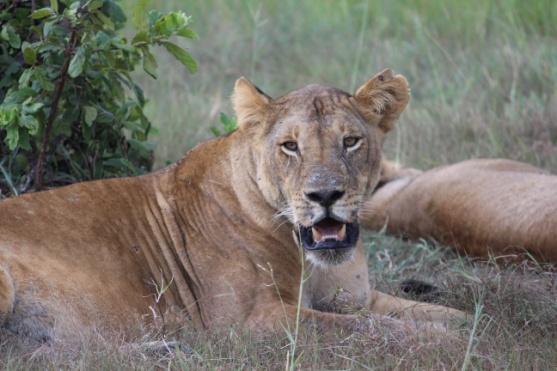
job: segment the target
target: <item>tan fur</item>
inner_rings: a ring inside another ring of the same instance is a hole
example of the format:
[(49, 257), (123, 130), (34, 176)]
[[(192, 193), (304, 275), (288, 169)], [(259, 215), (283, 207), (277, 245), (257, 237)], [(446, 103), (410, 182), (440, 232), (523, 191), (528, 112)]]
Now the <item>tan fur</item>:
[(412, 168), (404, 167), (398, 163), (384, 159), (383, 159), (381, 163), (381, 169), (379, 185), (380, 186), (384, 184), (400, 178), (407, 178), (416, 176), (422, 173), (420, 170)]
[[(300, 193), (302, 189), (333, 185), (345, 187), (346, 195), (331, 208), (339, 216), (356, 220), (359, 205), (378, 181), (382, 138), (408, 102), (408, 87), (405, 79), (386, 70), (360, 88), (356, 98), (335, 89), (311, 85), (277, 99), (266, 96), (245, 79), (237, 80), (233, 101), (239, 120), (239, 129), (228, 136), (201, 143), (176, 164), (158, 172), (140, 177), (89, 182), (6, 200), (0, 203), (0, 317), (7, 317), (5, 329), (40, 340), (62, 337), (88, 326), (101, 323), (107, 326), (124, 328), (140, 318), (155, 322), (180, 313), (199, 328), (212, 328), (233, 323), (256, 329), (272, 328), (282, 329), (285, 322), (295, 320), (302, 268), (299, 248), (292, 236), (296, 223), (306, 222), (321, 211)], [(318, 264), (305, 263), (307, 280), (304, 287), (301, 319), (315, 321), (319, 327), (374, 330), (370, 321), (355, 315), (326, 313), (321, 310), (345, 311), (335, 301), (343, 291), (343, 304), (371, 310), (373, 319), (388, 323), (394, 328), (410, 332), (414, 327), (405, 321), (389, 319), (385, 315), (394, 313), (403, 319), (442, 320), (463, 315), (457, 310), (395, 299), (373, 291), (369, 284), (366, 259), (360, 242), (354, 250), (329, 254), (333, 266), (319, 253), (310, 258)], [(339, 157), (339, 144), (346, 133), (362, 135), (362, 147), (342, 161)], [(300, 155), (287, 156), (280, 145), (286, 138), (296, 138), (301, 149)], [(15, 308), (12, 286), (12, 280), (15, 286)]]
[(0, 325), (4, 323), (6, 315), (13, 310), (13, 306), (15, 299), (15, 292), (12, 280), (9, 274), (4, 268), (0, 267)]
[(389, 178), (362, 207), (361, 218), (367, 228), (380, 229), (386, 226), (388, 232), (414, 238), (431, 238), (455, 247), (460, 251), (472, 255), (486, 257), (490, 255), (501, 256), (527, 252), (543, 261), (557, 262), (557, 177), (528, 164), (507, 160), (471, 160), (422, 172), (403, 168), (398, 172), (387, 162), (386, 167), (391, 174)]

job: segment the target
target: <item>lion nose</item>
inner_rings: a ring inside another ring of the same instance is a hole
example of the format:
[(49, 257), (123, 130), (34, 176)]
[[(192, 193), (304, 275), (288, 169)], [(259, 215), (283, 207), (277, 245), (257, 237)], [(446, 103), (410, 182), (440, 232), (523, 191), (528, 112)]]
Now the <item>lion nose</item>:
[(345, 191), (335, 189), (331, 190), (327, 188), (326, 190), (322, 190), (311, 192), (306, 192), (305, 194), (308, 199), (319, 204), (324, 207), (328, 207), (335, 203), (339, 199), (344, 195)]

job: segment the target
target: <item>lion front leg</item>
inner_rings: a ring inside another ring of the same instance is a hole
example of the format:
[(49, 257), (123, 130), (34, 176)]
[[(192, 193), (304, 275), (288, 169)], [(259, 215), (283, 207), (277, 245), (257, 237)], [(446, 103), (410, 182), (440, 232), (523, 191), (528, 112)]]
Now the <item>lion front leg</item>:
[(248, 327), (255, 331), (285, 331), (292, 334), (296, 331), (315, 330), (319, 333), (330, 334), (340, 333), (345, 335), (355, 333), (365, 334), (371, 339), (381, 339), (385, 336), (393, 337), (401, 341), (405, 339), (414, 339), (420, 337), (431, 337), (446, 336), (446, 332), (428, 322), (415, 322), (373, 313), (368, 313), (359, 315), (353, 314), (347, 314), (329, 313), (307, 308), (299, 308), (295, 305), (278, 302), (254, 309), (247, 322)]
[(372, 289), (369, 282), (367, 259), (360, 243), (354, 253), (353, 259), (339, 265), (323, 267), (319, 266), (313, 267), (309, 273), (309, 277), (304, 288), (304, 294), (306, 306), (322, 311), (340, 313), (354, 313), (363, 309), (379, 315), (392, 316), (406, 320), (439, 322), (454, 319), (466, 319), (466, 314), (458, 310), (443, 306), (412, 301), (382, 293)]
[(444, 306), (409, 300), (390, 295), (374, 290), (370, 292), (370, 302), (368, 307), (370, 311), (377, 314), (394, 316), (401, 319), (440, 322), (445, 322), (453, 320), (464, 320), (468, 317), (465, 312)]

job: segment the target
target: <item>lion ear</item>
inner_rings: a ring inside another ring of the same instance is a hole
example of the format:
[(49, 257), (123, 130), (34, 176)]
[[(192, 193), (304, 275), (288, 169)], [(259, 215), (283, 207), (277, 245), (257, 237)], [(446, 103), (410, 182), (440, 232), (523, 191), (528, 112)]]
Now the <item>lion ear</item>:
[(263, 115), (271, 100), (271, 98), (264, 93), (243, 76), (236, 81), (232, 98), (232, 102), (237, 118), (238, 124), (240, 127), (261, 121)]
[(371, 78), (366, 83), (356, 90), (354, 96), (358, 107), (367, 121), (374, 125), (377, 125), (383, 132), (387, 132), (391, 130), (399, 116), (407, 105), (410, 97), (408, 83), (405, 77), (401, 75), (394, 75), (392, 70), (386, 69)]

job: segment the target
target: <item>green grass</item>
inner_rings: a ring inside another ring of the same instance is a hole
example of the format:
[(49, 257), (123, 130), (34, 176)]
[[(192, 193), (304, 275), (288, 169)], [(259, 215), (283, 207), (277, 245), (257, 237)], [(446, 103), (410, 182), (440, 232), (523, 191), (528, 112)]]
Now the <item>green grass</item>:
[[(161, 9), (182, 9), (193, 16), (193, 26), (199, 34), (199, 41), (186, 44), (200, 63), (199, 72), (191, 77), (177, 62), (160, 52), (160, 80), (143, 79), (143, 84), (151, 100), (147, 112), (160, 131), (156, 155), (158, 166), (177, 160), (193, 145), (210, 136), (209, 126), (217, 125), (220, 110), (232, 115), (229, 99), (234, 80), (244, 74), (270, 95), (278, 96), (311, 82), (325, 83), (351, 91), (380, 69), (390, 67), (408, 77), (412, 91), (412, 102), (384, 148), (389, 156), (406, 164), (424, 168), (474, 157), (503, 157), (522, 160), (557, 171), (557, 112), (551, 114), (548, 106), (557, 84), (557, 2), (550, 0), (524, 1), (512, 0), (470, 1), (346, 1), (318, 0), (301, 2), (296, 0), (250, 1), (191, 1), (165, 0)], [(131, 8), (134, 1), (125, 0)]]
[[(270, 95), (278, 96), (311, 82), (330, 84), (351, 91), (380, 69), (390, 67), (408, 77), (412, 90), (412, 101), (384, 148), (389, 157), (405, 164), (425, 168), (475, 157), (503, 157), (525, 161), (557, 172), (557, 109), (549, 104), (557, 105), (557, 2), (552, 0), (430, 1), (282, 0), (257, 1), (165, 0), (160, 9), (181, 9), (192, 15), (199, 40), (186, 45), (200, 64), (199, 72), (193, 76), (161, 50), (159, 54), (160, 78), (155, 81), (144, 77), (141, 81), (150, 100), (147, 113), (159, 130), (156, 158), (158, 167), (178, 159), (196, 143), (212, 136), (209, 128), (218, 124), (220, 111), (232, 115), (229, 99), (234, 80), (244, 74)], [(437, 296), (421, 297), (471, 312), (480, 307), (478, 326), (472, 337), (468, 328), (446, 343), (402, 344), (371, 340), (361, 335), (326, 340), (312, 333), (301, 335), (296, 349), (301, 369), (461, 369), (467, 361), (469, 369), (556, 369), (557, 363), (557, 274), (553, 268), (532, 263), (501, 265), (458, 257), (448, 249), (425, 242), (410, 243), (378, 234), (367, 239), (371, 275), (381, 291), (404, 296), (399, 287), (403, 280), (413, 277), (433, 283), (442, 289)], [(0, 344), (0, 363), (9, 368), (149, 369), (160, 368), (284, 369), (291, 346), (283, 333), (261, 339), (231, 328), (212, 335), (184, 329), (176, 335), (191, 351), (161, 354), (130, 347), (120, 342), (94, 337), (66, 353), (47, 348), (23, 355), (9, 343)], [(123, 0), (128, 9), (132, 9), (136, 1)]]

